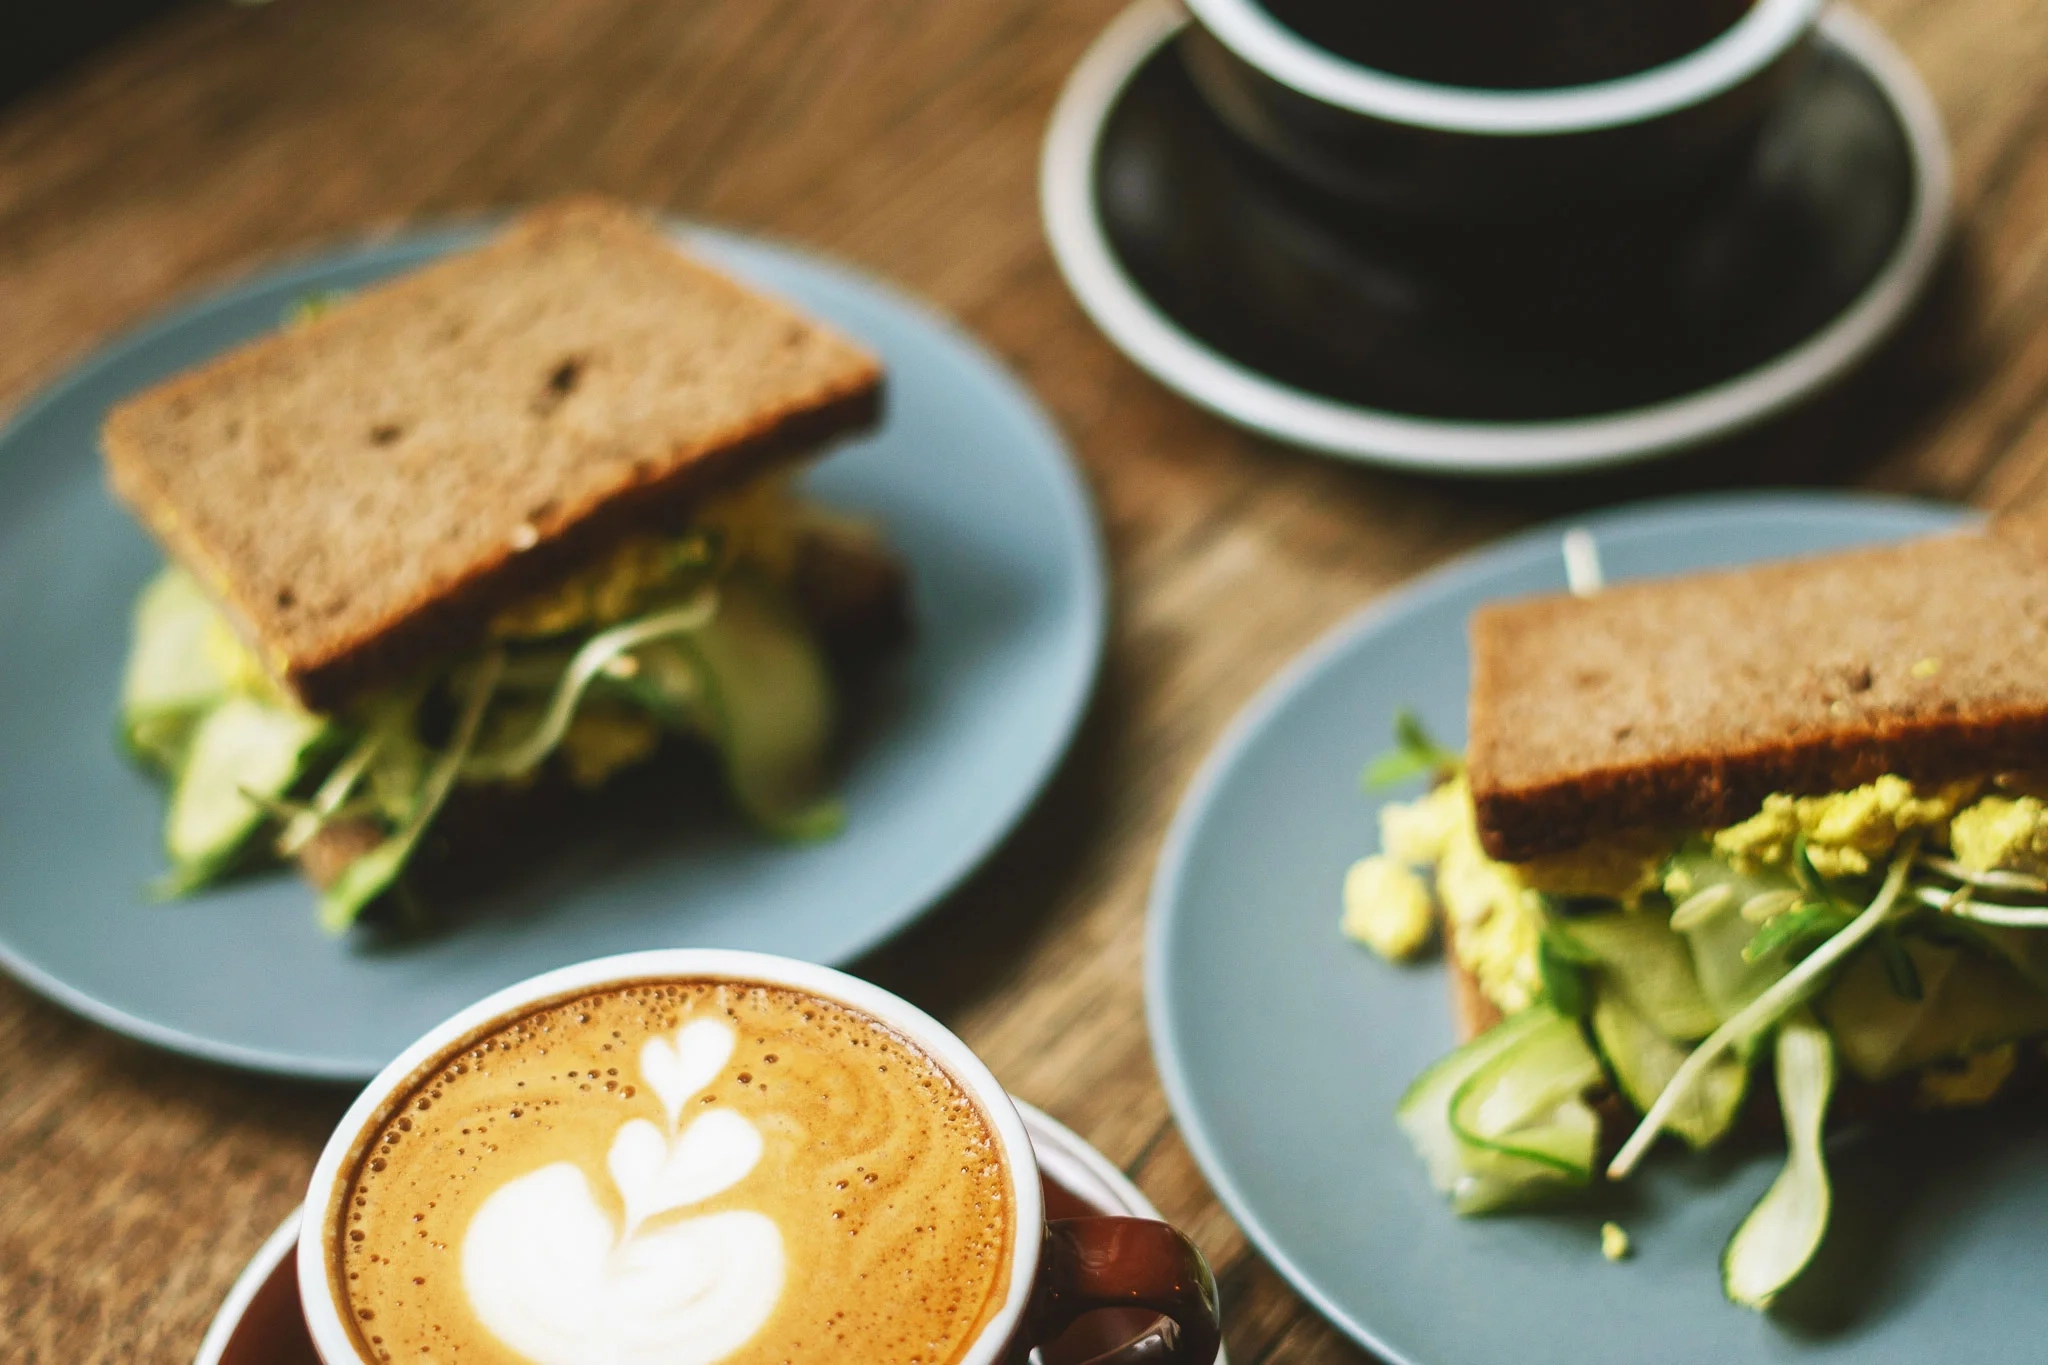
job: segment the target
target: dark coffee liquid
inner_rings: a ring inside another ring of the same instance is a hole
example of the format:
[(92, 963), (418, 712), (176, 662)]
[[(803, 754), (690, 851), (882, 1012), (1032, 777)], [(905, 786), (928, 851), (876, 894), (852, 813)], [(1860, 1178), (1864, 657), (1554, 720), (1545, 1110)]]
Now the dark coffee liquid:
[(1728, 29), (1749, 9), (1753, 0), (1261, 0), (1275, 18), (1311, 42), (1351, 62), (1402, 77), (1444, 85), (1481, 88), (1536, 89), (1580, 85), (1622, 77), (1682, 58)]

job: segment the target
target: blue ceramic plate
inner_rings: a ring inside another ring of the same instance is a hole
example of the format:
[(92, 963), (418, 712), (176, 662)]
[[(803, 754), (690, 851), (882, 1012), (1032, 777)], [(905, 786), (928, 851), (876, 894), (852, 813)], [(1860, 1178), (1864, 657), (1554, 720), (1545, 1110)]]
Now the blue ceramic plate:
[(1020, 387), (969, 339), (900, 294), (792, 249), (698, 229), (684, 234), (693, 248), (744, 278), (836, 323), (880, 352), (892, 373), (887, 418), (880, 432), (831, 456), (809, 480), (818, 497), (878, 519), (912, 566), (919, 636), (867, 715), (843, 785), (850, 823), (838, 839), (807, 846), (777, 845), (733, 820), (579, 848), (428, 940), (388, 946), (326, 937), (315, 925), (310, 891), (289, 873), (253, 878), (185, 902), (151, 904), (143, 889), (161, 867), (162, 792), (115, 753), (113, 719), (132, 597), (160, 561), (153, 544), (103, 490), (95, 432), (113, 400), (278, 324), (283, 309), (310, 290), (356, 288), (477, 239), (479, 228), (440, 230), (321, 255), (187, 307), (104, 351), (35, 403), (0, 440), (0, 920), (0, 963), (35, 989), (104, 1024), (169, 1048), (236, 1065), (315, 1078), (366, 1078), (438, 1019), (511, 982), (577, 960), (655, 946), (719, 946), (845, 964), (941, 899), (1004, 836), (1048, 777), (1085, 708), (1106, 623), (1102, 551), (1085, 489), (1056, 431)]
[[(1407, 1083), (1454, 1044), (1441, 966), (1390, 967), (1339, 937), (1339, 884), (1350, 861), (1377, 848), (1376, 798), (1361, 793), (1360, 768), (1386, 746), (1395, 709), (1410, 704), (1445, 743), (1462, 740), (1467, 672), (1465, 618), (1483, 600), (1564, 587), (1558, 527), (1523, 535), (1429, 576), (1339, 628), (1275, 681), (1234, 726), (1187, 796), (1163, 855), (1149, 914), (1148, 1005), (1159, 1066), (1177, 1119), (1211, 1185), (1271, 1263), (1343, 1331), (1397, 1365), (1730, 1365), (1734, 1362), (2036, 1362), (2048, 1337), (2040, 1211), (2048, 1205), (2048, 1124), (2011, 1116), (1945, 1116), (1834, 1146), (1836, 1219), (1819, 1262), (1766, 1319), (1724, 1303), (1717, 1273), (1720, 1248), (1783, 1160), (1781, 1147), (1690, 1159), (1662, 1151), (1640, 1178), (1573, 1211), (1459, 1221), (1434, 1194), (1392, 1116)], [(1903, 537), (1951, 523), (1953, 510), (1855, 496), (1695, 498), (1586, 517), (1610, 579), (1662, 574)], [(1601, 1259), (1597, 1228), (1610, 1217), (1633, 1233), (1637, 1254), (1619, 1265)]]

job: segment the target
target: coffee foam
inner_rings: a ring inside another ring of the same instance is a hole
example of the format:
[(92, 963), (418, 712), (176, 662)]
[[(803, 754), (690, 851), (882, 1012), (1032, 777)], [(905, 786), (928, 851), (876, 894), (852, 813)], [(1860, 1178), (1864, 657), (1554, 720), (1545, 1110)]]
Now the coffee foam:
[(355, 1151), (329, 1220), (343, 1308), (366, 1360), (684, 1365), (957, 1360), (1003, 1302), (1016, 1222), (995, 1129), (962, 1087), (911, 1042), (853, 1008), (786, 988), (700, 981), (637, 983), (556, 1002), (476, 1034), (422, 1070)]

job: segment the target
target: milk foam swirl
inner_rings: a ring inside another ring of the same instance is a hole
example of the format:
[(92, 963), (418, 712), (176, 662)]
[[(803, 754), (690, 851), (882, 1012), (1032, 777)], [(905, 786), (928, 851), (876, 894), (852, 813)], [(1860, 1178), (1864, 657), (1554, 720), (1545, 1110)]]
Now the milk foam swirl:
[(576, 1164), (558, 1161), (508, 1183), (489, 1196), (471, 1221), (462, 1246), (462, 1283), (478, 1319), (505, 1344), (542, 1365), (710, 1365), (747, 1343), (772, 1314), (785, 1280), (782, 1237), (774, 1221), (755, 1211), (731, 1210), (647, 1228), (648, 1221), (714, 1197), (746, 1178), (760, 1158), (764, 1142), (752, 1122), (731, 1110), (713, 1111), (682, 1127), (678, 1118), (685, 1103), (712, 1082), (732, 1057), (734, 1030), (713, 1019), (684, 1024), (673, 1039), (651, 1038), (640, 1052), (641, 1076), (665, 1104), (668, 1132), (643, 1118), (621, 1124), (606, 1162), (625, 1212), (624, 1227), (615, 1227)]

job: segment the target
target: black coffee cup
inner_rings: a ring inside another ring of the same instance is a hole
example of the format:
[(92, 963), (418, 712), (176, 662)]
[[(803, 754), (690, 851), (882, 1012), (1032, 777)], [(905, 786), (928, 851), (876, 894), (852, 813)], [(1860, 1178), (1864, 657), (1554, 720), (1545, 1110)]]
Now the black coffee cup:
[[(1745, 167), (1770, 112), (1809, 54), (1812, 29), (1825, 0), (1434, 0), (1397, 7), (1386, 0), (1355, 0), (1348, 6), (1297, 0), (1184, 0), (1195, 22), (1182, 39), (1182, 55), (1204, 98), (1237, 136), (1290, 175), (1361, 206), (1420, 219), (1483, 220), (1552, 217), (1600, 204), (1665, 198), (1711, 200)], [(1640, 15), (1661, 6), (1677, 13), (1668, 23), (1643, 22)]]

